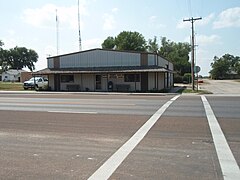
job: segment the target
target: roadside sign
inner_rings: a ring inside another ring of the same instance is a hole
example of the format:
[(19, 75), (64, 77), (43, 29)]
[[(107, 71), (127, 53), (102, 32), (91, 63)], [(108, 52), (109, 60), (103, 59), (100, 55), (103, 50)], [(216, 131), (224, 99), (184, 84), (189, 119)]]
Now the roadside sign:
[(199, 73), (201, 69), (199, 66), (194, 66), (194, 71), (195, 73)]

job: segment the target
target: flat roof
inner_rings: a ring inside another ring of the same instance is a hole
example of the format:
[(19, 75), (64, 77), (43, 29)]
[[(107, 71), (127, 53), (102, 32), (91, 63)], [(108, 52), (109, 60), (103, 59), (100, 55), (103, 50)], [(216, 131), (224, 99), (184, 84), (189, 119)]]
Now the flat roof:
[(87, 50), (74, 52), (65, 54), (58, 55), (47, 57), (47, 59), (55, 58), (60, 57), (62, 57), (70, 55), (79, 54), (87, 52), (95, 51), (99, 50), (101, 51), (116, 52), (128, 53), (139, 54), (148, 54), (157, 55), (162, 58), (163, 58), (168, 61), (170, 62), (172, 61), (170, 61), (159, 54), (158, 53), (150, 52), (141, 51), (125, 50), (126, 51), (122, 50), (116, 50), (110, 49), (94, 48), (96, 49), (91, 49)]

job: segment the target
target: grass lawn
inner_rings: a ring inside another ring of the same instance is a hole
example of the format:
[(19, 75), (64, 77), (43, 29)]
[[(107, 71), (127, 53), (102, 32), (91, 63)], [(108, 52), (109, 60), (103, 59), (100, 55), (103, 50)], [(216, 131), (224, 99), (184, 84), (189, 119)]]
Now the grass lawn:
[(199, 91), (195, 90), (194, 91), (191, 89), (187, 88), (183, 88), (179, 90), (178, 93), (192, 93), (205, 94), (211, 94), (213, 93), (206, 90), (197, 90)]
[(0, 82), (0, 90), (9, 91), (21, 91), (25, 90), (23, 89), (23, 85), (22, 83), (14, 82), (15, 83), (9, 82)]

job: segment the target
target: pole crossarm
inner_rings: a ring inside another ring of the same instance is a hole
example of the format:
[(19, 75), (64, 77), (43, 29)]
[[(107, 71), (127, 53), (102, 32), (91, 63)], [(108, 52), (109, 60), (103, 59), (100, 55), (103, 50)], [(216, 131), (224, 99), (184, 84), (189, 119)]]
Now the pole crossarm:
[(199, 20), (203, 19), (201, 17), (193, 18), (194, 17), (187, 19), (183, 19), (183, 23), (184, 22), (188, 21), (191, 22), (192, 26), (192, 42), (191, 47), (192, 51), (191, 56), (192, 60), (191, 64), (191, 68), (192, 84), (192, 90), (195, 90), (195, 84), (194, 86), (195, 82), (193, 81), (195, 81), (194, 66), (195, 66), (194, 55), (194, 50), (195, 46), (194, 41), (194, 22), (198, 20)]
[(185, 21), (183, 22), (189, 21), (193, 22), (197, 20), (201, 20), (202, 18), (203, 17), (193, 18), (194, 17), (187, 19), (182, 20)]

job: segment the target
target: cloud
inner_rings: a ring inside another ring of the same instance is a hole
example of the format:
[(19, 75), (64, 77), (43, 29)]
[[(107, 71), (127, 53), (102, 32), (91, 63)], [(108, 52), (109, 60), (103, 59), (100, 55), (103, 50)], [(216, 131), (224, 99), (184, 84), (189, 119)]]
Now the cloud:
[[(44, 7), (33, 9), (26, 9), (23, 11), (22, 20), (26, 23), (39, 28), (39, 27), (44, 28), (51, 28), (56, 26), (56, 9), (57, 11), (58, 19), (60, 27), (69, 27), (73, 29), (77, 29), (78, 25), (78, 8), (76, 4), (76, 6), (64, 7), (57, 6), (53, 4), (47, 4), (43, 6)], [(84, 3), (80, 5), (80, 12), (81, 16), (87, 14), (85, 8)]]
[(215, 14), (213, 13), (212, 13), (207, 16), (202, 18), (202, 20), (198, 21), (197, 25), (202, 26), (209, 24), (211, 22), (213, 22), (211, 21), (215, 18)]
[(117, 13), (118, 12), (118, 8), (114, 8), (111, 10), (113, 13)]
[(9, 31), (8, 29), (8, 33), (10, 36), (14, 36), (16, 34), (15, 30), (10, 29)]
[(112, 10), (111, 8), (111, 13), (104, 13), (102, 17), (103, 17), (103, 22), (104, 20), (103, 25), (103, 30), (112, 30), (116, 28), (116, 25), (115, 14), (116, 16), (119, 10), (118, 8), (113, 8)]
[(103, 25), (103, 29), (106, 30), (111, 30), (115, 29), (116, 22), (114, 16), (111, 14), (105, 13), (103, 16), (104, 21)]
[(219, 37), (221, 36), (216, 35), (212, 35), (208, 36), (204, 35), (199, 35), (196, 37), (196, 41), (198, 42), (195, 42), (201, 46), (204, 45), (215, 44), (220, 43), (221, 38)]
[(83, 41), (83, 46), (84, 50), (90, 49), (97, 48), (101, 47), (101, 45), (103, 41), (102, 39), (96, 38), (94, 39), (90, 39)]
[(213, 23), (213, 28), (216, 29), (224, 28), (229, 27), (240, 27), (240, 7), (236, 7), (234, 8), (230, 8), (223, 11), (219, 14), (218, 19), (218, 20)]
[(16, 39), (12, 37), (8, 38), (3, 37), (2, 40), (4, 43), (4, 47), (3, 45), (4, 49), (9, 49), (14, 47), (17, 46), (17, 40)]
[[(196, 37), (195, 44), (196, 44), (202, 47), (203, 46), (209, 45), (212, 44), (217, 44), (221, 43), (221, 37), (217, 35), (209, 35), (211, 36), (203, 35), (196, 35), (198, 36), (194, 36)], [(184, 40), (184, 42), (190, 42), (190, 37), (186, 37)]]
[(158, 23), (157, 16), (153, 16), (155, 15), (149, 17), (149, 22), (151, 27), (154, 27), (158, 29), (166, 27), (166, 25)]
[(156, 16), (151, 16), (150, 18), (149, 16), (149, 20), (151, 23), (155, 23), (157, 18)]
[[(207, 16), (202, 18), (201, 20), (197, 21), (196, 25), (199, 26), (203, 26), (207, 25), (214, 19), (215, 15), (216, 14), (212, 13)], [(177, 24), (177, 28), (180, 29), (182, 29), (189, 28), (187, 29), (191, 28), (191, 23), (187, 21), (187, 22), (185, 21), (184, 23), (183, 19), (190, 19), (188, 18), (184, 18), (180, 20), (179, 20)]]
[[(191, 23), (189, 22), (183, 22), (182, 18), (181, 20), (178, 21), (177, 25), (177, 29), (182, 29), (189, 28), (187, 29), (191, 28)], [(184, 19), (185, 19), (185, 18), (184, 17)]]

